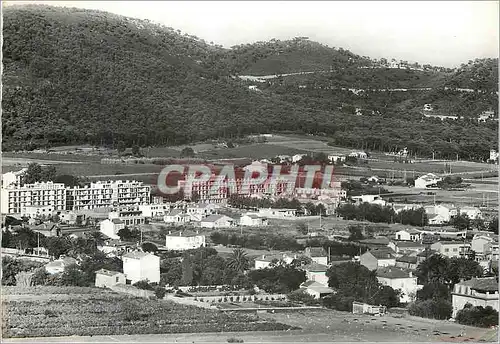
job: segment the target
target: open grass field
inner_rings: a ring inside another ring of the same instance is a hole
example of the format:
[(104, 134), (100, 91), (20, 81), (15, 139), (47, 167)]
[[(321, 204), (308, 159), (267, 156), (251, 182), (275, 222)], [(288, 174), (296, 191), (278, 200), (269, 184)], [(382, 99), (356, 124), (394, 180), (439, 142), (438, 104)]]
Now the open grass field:
[(56, 287), (61, 289), (56, 291), (53, 287), (38, 287), (25, 291), (9, 291), (3, 295), (4, 316), (2, 333), (4, 338), (21, 337), (117, 335), (213, 332), (232, 331), (247, 331), (288, 330), (290, 326), (259, 318), (257, 315), (229, 314), (211, 310), (181, 305), (163, 300), (149, 300), (130, 297), (105, 290), (90, 288)]

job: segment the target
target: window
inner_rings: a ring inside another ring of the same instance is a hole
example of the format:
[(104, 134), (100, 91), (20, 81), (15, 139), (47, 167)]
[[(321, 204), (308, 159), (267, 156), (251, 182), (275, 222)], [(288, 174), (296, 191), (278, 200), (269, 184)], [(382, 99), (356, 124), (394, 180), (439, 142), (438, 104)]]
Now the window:
[(444, 252), (449, 252), (449, 250), (450, 249), (446, 248), (445, 247)]
[(459, 250), (457, 248), (453, 248), (453, 252), (457, 252)]
[(116, 279), (116, 283), (120, 282), (119, 281), (119, 277), (117, 275)]

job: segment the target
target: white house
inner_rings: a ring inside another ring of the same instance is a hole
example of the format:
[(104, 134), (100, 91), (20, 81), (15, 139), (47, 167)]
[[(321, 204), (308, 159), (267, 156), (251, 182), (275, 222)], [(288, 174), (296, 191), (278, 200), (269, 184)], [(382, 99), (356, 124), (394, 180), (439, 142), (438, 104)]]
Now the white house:
[(268, 222), (267, 218), (257, 216), (256, 214), (252, 214), (248, 213), (243, 215), (242, 215), (240, 219), (240, 225), (245, 226), (260, 227), (264, 226), (268, 226)]
[(416, 179), (415, 180), (415, 188), (422, 189), (424, 189), (437, 186), (437, 182), (442, 181), (442, 178), (432, 173), (428, 173), (428, 174), (422, 176)]
[(174, 250), (181, 251), (186, 250), (195, 249), (206, 246), (206, 239), (205, 235), (201, 235), (197, 232), (183, 231), (185, 232), (180, 231), (180, 232), (172, 234), (171, 231), (166, 237), (165, 244), (165, 248), (169, 250)]
[[(490, 236), (478, 234), (474, 236), (471, 242), (471, 250), (475, 251), (476, 256), (476, 260), (480, 261), (483, 260), (493, 260), (491, 256), (494, 252), (495, 245), (498, 250), (498, 244), (494, 238)], [(496, 260), (498, 260), (498, 256), (497, 254)]]
[(367, 203), (372, 203), (378, 200), (382, 200), (381, 196), (377, 195), (361, 195), (359, 196), (353, 196), (350, 198), (358, 204)]
[(492, 149), (491, 151), (490, 149), (490, 156), (489, 160), (492, 162), (498, 162), (499, 156), (499, 152), (496, 152), (498, 151)]
[(333, 163), (339, 162), (337, 161), (344, 162), (346, 160), (346, 156), (344, 155), (328, 155), (328, 160)]
[(305, 292), (312, 296), (316, 299), (319, 299), (327, 295), (334, 294), (335, 292), (333, 289), (323, 285), (315, 281), (308, 281), (304, 283), (303, 282), (301, 290), (305, 290)]
[(201, 217), (208, 216), (214, 214), (216, 214), (218, 207), (218, 206), (212, 203), (200, 203), (195, 205), (191, 205), (187, 207), (186, 211), (188, 215), (201, 215)]
[(285, 253), (283, 254), (267, 255), (263, 255), (255, 258), (254, 261), (254, 268), (257, 269), (263, 269), (269, 267), (272, 262), (275, 261), (282, 261), (286, 264), (290, 264), (293, 260), (297, 258), (297, 256), (296, 255), (292, 256)]
[(484, 307), (489, 306), (498, 311), (500, 311), (499, 304), (499, 286), (498, 277), (488, 277), (486, 278), (472, 278), (471, 280), (463, 281), (455, 284), (452, 296), (452, 300), (453, 310), (452, 317), (455, 318), (458, 312), (463, 309), (467, 302), (473, 306), (480, 306)]
[(401, 241), (410, 241), (417, 242), (422, 240), (420, 231), (413, 229), (409, 228), (411, 229), (402, 230), (395, 233), (395, 239)]
[(100, 232), (112, 239), (119, 239), (121, 238), (118, 236), (118, 232), (122, 229), (126, 227), (123, 221), (119, 219), (106, 219), (100, 223)]
[(68, 210), (64, 211), (57, 212), (57, 214), (59, 217), (61, 223), (63, 223), (71, 225), (76, 224), (77, 220), (77, 218), (80, 216), (82, 219), (86, 216), (82, 215), (79, 215), (72, 211), (66, 211)]
[(123, 270), (127, 280), (129, 280), (131, 284), (135, 283), (141, 280), (147, 280), (151, 283), (159, 283), (160, 279), (160, 258), (152, 254), (138, 251), (134, 251), (126, 254), (122, 256), (123, 264)]
[(2, 174), (2, 182), (1, 184), (2, 188), (12, 185), (16, 185), (20, 186), (22, 177), (28, 169), (24, 168), (19, 171), (9, 172)]
[(459, 209), (461, 215), (466, 215), (471, 219), (482, 219), (482, 213), (480, 209), (475, 207), (463, 207)]
[(130, 226), (144, 224), (145, 222), (145, 218), (142, 213), (143, 212), (136, 207), (132, 207), (128, 208), (115, 209), (108, 213), (108, 219), (112, 220), (114, 219), (118, 219), (124, 222), (125, 226)]
[(417, 277), (413, 275), (411, 271), (406, 271), (400, 268), (394, 267), (385, 267), (377, 270), (377, 279), (380, 283), (384, 285), (389, 286), (395, 290), (399, 290), (403, 293), (400, 296), (400, 303), (407, 303), (411, 302), (415, 300), (417, 291), (419, 288), (417, 284)]
[(269, 208), (260, 208), (258, 211), (258, 216), (262, 217), (278, 219), (292, 219), (296, 218), (296, 214), (297, 210), (295, 209), (275, 208), (277, 209)]
[(455, 257), (466, 256), (469, 251), (471, 246), (470, 244), (458, 241), (438, 241), (430, 246), (431, 249), (434, 250), (442, 255), (446, 256), (450, 258)]
[(351, 152), (349, 155), (349, 157), (354, 157), (360, 159), (367, 159), (367, 154), (365, 152), (361, 151), (358, 152), (354, 151), (356, 152)]
[(328, 278), (326, 275), (327, 269), (328, 271), (328, 266), (314, 262), (310, 264), (305, 266), (304, 269), (306, 273), (306, 277), (308, 281), (314, 281), (319, 283), (324, 286), (328, 286)]
[(164, 215), (164, 222), (166, 223), (178, 225), (189, 223), (191, 219), (190, 215), (184, 213), (183, 210), (179, 209), (174, 209)]
[(300, 161), (303, 157), (307, 156), (307, 154), (297, 154), (292, 156), (292, 163), (296, 163)]
[(125, 284), (126, 282), (126, 278), (124, 273), (102, 269), (96, 271), (95, 284), (96, 287), (104, 288), (113, 286), (117, 284)]
[(452, 205), (446, 205), (441, 204), (437, 205), (425, 206), (424, 209), (429, 219), (429, 224), (438, 224), (447, 223), (454, 217), (458, 214), (457, 208)]
[(67, 257), (61, 256), (59, 259), (52, 261), (45, 265), (45, 269), (49, 274), (53, 274), (62, 273), (67, 266), (74, 264), (78, 264), (77, 260), (71, 257)]
[(218, 214), (214, 214), (206, 217), (201, 220), (200, 226), (203, 228), (226, 228), (234, 226), (236, 221), (233, 219), (227, 216)]
[(51, 205), (31, 205), (29, 206), (25, 206), (21, 208), (21, 215), (30, 218), (48, 218), (52, 216), (55, 208)]
[(167, 204), (163, 204), (159, 203), (161, 204), (147, 204), (139, 205), (138, 207), (144, 217), (149, 218), (153, 218), (162, 217), (170, 210), (170, 206)]

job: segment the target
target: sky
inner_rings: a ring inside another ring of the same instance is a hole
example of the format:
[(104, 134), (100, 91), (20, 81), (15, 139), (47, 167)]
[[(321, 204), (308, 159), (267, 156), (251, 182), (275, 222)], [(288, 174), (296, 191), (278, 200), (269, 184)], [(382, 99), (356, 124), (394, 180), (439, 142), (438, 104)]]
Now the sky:
[(306, 36), (313, 40), (329, 46), (348, 49), (357, 54), (377, 58), (383, 57), (448, 67), (455, 67), (474, 58), (499, 57), (499, 1), (316, 1), (3, 1), (4, 5), (34, 3), (102, 10), (130, 17), (150, 20), (215, 43), (228, 47), (239, 44), (273, 39), (288, 39), (298, 36)]

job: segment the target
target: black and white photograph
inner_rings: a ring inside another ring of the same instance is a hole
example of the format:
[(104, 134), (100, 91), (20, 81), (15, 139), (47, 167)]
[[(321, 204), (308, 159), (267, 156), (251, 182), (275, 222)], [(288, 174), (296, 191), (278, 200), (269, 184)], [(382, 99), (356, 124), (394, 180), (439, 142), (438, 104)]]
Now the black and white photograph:
[(400, 343), (498, 343), (499, 303), (499, 65), (500, 1), (1, 1), (1, 285), (1, 343), (344, 343), (367, 342)]

